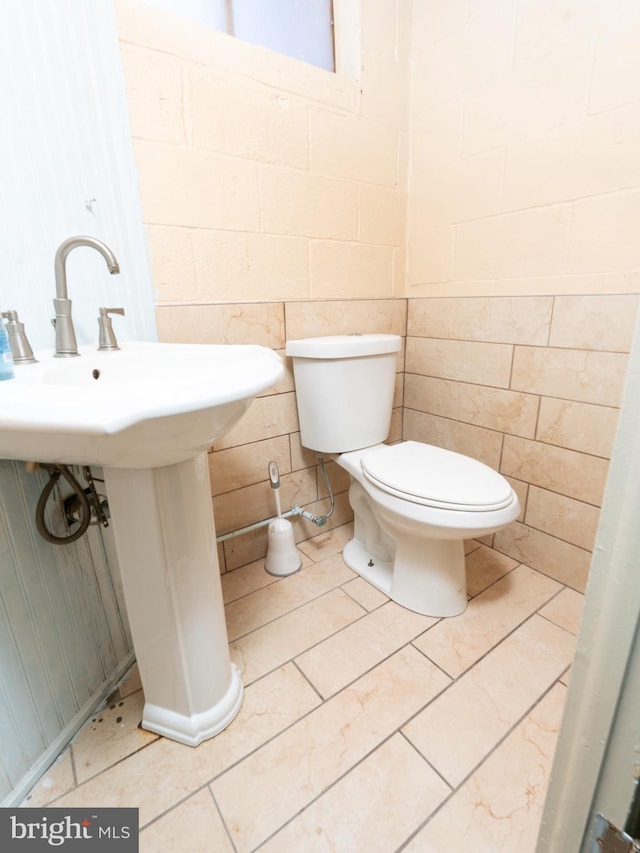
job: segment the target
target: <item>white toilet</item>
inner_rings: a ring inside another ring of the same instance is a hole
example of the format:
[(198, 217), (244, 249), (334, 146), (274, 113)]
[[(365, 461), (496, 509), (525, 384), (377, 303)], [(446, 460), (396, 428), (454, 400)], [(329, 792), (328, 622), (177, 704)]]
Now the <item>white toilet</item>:
[(398, 335), (332, 335), (286, 342), (286, 355), (292, 356), (302, 445), (332, 458), (352, 476), (349, 497), (354, 513), (354, 537), (346, 546), (342, 555), (348, 566), (399, 604), (424, 615), (449, 616), (461, 613), (467, 605), (464, 540), (493, 533), (514, 520), (520, 512), (518, 498), (508, 482), (492, 468), (463, 455), (411, 440), (388, 446), (383, 444), (389, 433), (396, 373), (396, 355), (402, 343)]

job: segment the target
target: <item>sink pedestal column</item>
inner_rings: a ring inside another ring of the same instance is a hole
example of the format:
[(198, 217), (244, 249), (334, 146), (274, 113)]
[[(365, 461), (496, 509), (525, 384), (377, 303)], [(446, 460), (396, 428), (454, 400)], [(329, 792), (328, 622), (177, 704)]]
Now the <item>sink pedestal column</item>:
[(128, 615), (145, 698), (142, 727), (193, 747), (224, 729), (234, 718), (242, 704), (243, 690), (239, 670), (230, 661), (222, 598), (206, 452), (185, 462), (152, 469), (105, 469), (104, 473)]

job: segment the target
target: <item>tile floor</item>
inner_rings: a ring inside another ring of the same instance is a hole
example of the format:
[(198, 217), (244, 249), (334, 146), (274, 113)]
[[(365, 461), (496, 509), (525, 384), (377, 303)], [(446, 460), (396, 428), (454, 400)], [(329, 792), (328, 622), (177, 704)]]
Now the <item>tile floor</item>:
[(138, 729), (143, 699), (134, 667), (108, 705), (91, 719), (23, 802), (23, 806), (139, 806), (142, 853), (223, 853), (227, 851), (337, 851), (341, 853), (416, 851), (422, 853), (472, 850), (481, 853), (533, 852), (564, 699), (582, 605), (582, 595), (478, 542), (467, 542), (470, 604), (463, 616), (442, 620), (423, 617), (399, 607), (348, 570), (339, 553), (350, 532), (347, 525), (301, 544), (303, 570), (281, 580), (264, 573), (262, 561), (223, 576), (231, 656), (242, 670), (246, 689), (242, 712), (224, 732), (194, 749)]

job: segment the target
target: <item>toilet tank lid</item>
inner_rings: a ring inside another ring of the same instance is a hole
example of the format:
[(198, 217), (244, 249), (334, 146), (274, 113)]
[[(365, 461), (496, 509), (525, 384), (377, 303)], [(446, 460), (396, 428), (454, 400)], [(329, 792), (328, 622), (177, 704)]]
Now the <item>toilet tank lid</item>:
[(331, 359), (347, 358), (398, 352), (401, 347), (401, 336), (390, 334), (351, 334), (347, 335), (338, 335), (292, 340), (286, 341), (285, 355), (304, 358)]

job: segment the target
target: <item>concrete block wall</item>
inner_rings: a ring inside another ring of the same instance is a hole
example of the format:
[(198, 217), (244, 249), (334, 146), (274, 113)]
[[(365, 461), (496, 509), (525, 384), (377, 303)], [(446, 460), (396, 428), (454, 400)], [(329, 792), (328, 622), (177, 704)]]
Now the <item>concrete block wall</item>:
[(640, 245), (633, 233), (640, 208), (640, 155), (635, 141), (640, 133), (640, 9), (630, 0), (615, 0), (607, 4), (569, 0), (454, 0), (450, 3), (414, 3), (412, 35), (412, 162), (409, 211), (410, 297), (516, 294), (627, 293), (640, 290)]
[[(408, 312), (406, 391), (400, 379), (392, 438), (418, 438), (475, 455), (511, 477), (523, 499), (523, 518), (495, 541), (496, 547), (578, 588), (584, 587), (624, 376), (640, 278), (635, 224), (640, 187), (638, 58), (634, 39), (640, 32), (640, 14), (631, 0), (615, 0), (610, 4), (517, 0), (455, 0), (445, 3), (360, 4), (359, 80), (326, 72), (169, 16), (134, 0), (116, 0), (121, 48), (156, 296), (158, 332), (162, 340), (262, 343), (280, 351), (287, 337), (353, 331), (405, 332)], [(316, 464), (299, 446), (291, 375), (255, 403), (244, 421), (211, 452), (212, 491), (219, 533), (256, 521), (273, 511), (265, 464), (273, 456), (282, 468), (284, 500), (324, 509)], [(229, 570), (263, 555), (266, 537), (260, 533), (226, 543), (220, 565)], [(340, 505), (334, 523), (349, 518), (344, 477), (333, 465)], [(574, 467), (592, 474), (588, 489), (576, 483)], [(301, 522), (296, 533), (301, 539), (313, 533)]]
[(343, 298), (384, 298), (404, 294), (406, 242), (406, 174), (408, 155), (409, 8), (405, 0), (372, 6), (363, 3), (360, 15), (360, 79), (348, 79), (187, 21), (133, 0), (116, 0), (118, 25), (132, 132), (159, 315), (167, 305), (204, 305), (224, 302)]

